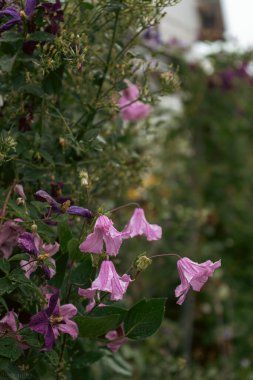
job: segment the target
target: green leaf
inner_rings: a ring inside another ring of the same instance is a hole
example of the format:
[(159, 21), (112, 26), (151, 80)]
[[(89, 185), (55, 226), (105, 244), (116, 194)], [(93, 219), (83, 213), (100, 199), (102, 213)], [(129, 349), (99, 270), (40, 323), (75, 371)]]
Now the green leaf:
[(0, 295), (2, 295), (6, 293), (9, 293), (15, 288), (15, 284), (14, 286), (11, 281), (6, 277), (2, 278), (0, 278)]
[(134, 339), (144, 339), (150, 336), (156, 332), (159, 328), (163, 319), (165, 307), (165, 303), (166, 299), (162, 298), (156, 298), (148, 300), (144, 299), (132, 307), (128, 312), (124, 323), (125, 333), (129, 338)]
[(17, 254), (13, 256), (10, 259), (9, 257), (9, 262), (12, 261), (28, 260), (29, 260), (29, 255), (25, 253), (20, 253), (22, 254)]
[(68, 243), (72, 238), (72, 234), (68, 225), (67, 219), (58, 223), (58, 233), (60, 244), (61, 251), (64, 253), (67, 253), (68, 251)]
[(39, 342), (37, 333), (36, 333), (32, 331), (27, 327), (22, 330), (21, 330), (20, 334), (22, 337), (24, 342), (28, 344), (28, 345), (33, 347), (37, 347), (37, 348), (41, 346), (41, 343)]
[(15, 339), (8, 337), (4, 337), (0, 339), (0, 356), (11, 359), (13, 361), (17, 360), (20, 356), (22, 353), (22, 351), (17, 342)]
[(95, 338), (105, 334), (109, 331), (115, 329), (119, 324), (120, 319), (120, 315), (119, 314), (115, 314), (113, 315), (102, 317), (93, 317), (87, 316), (83, 317), (79, 316), (75, 318), (75, 322), (78, 324), (79, 328), (80, 337), (84, 337)]
[(0, 259), (0, 270), (6, 274), (8, 274), (10, 269), (10, 265), (8, 261), (3, 259)]
[(71, 283), (76, 284), (80, 286), (85, 287), (89, 286), (93, 276), (95, 270), (92, 266), (92, 262), (91, 257), (89, 254), (85, 254), (85, 258), (83, 262), (76, 267), (76, 268), (72, 270), (70, 277), (70, 279)]
[(16, 55), (12, 56), (5, 55), (1, 57), (0, 62), (0, 68), (1, 68), (3, 72), (11, 72), (12, 69), (16, 59)]
[(68, 250), (70, 259), (74, 261), (82, 261), (79, 259), (83, 259), (84, 255), (82, 252), (80, 252), (79, 246), (80, 244), (78, 240), (79, 239), (72, 238), (68, 243)]
[(100, 317), (105, 316), (115, 315), (115, 314), (119, 315), (119, 323), (121, 323), (123, 321), (127, 314), (127, 310), (119, 307), (111, 306), (108, 306), (104, 307), (98, 307), (91, 311), (90, 316)]
[(15, 42), (23, 39), (22, 34), (20, 32), (12, 31), (7, 31), (3, 33), (3, 34), (0, 38), (0, 42)]
[(38, 97), (43, 97), (45, 95), (44, 92), (40, 86), (36, 84), (25, 84), (27, 85), (22, 85), (22, 86), (18, 88), (18, 92), (28, 93), (29, 94), (34, 95)]
[(30, 282), (30, 280), (24, 276), (24, 270), (18, 267), (11, 271), (8, 276), (9, 280), (13, 281), (12, 282), (20, 284)]
[(106, 368), (110, 368), (111, 369), (116, 373), (124, 376), (128, 376), (129, 377), (133, 375), (132, 370), (132, 368), (127, 361), (122, 358), (119, 353), (113, 354), (115, 355), (105, 357), (102, 359), (102, 363), (104, 364)]

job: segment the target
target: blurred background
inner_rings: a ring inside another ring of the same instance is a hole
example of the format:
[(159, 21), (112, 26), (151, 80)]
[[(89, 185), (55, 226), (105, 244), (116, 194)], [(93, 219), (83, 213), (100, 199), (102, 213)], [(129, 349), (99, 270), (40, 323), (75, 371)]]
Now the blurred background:
[[(175, 258), (158, 258), (132, 288), (132, 298), (137, 299), (144, 290), (152, 295), (168, 297), (166, 320), (158, 333), (147, 341), (128, 345), (122, 348), (118, 367), (112, 364), (111, 372), (102, 365), (92, 369), (100, 379), (123, 379), (134, 371), (133, 378), (137, 380), (171, 379), (184, 380), (253, 380), (252, 290), (253, 280), (253, 175), (253, 72), (252, 59), (253, 31), (252, 22), (253, 0), (183, 0), (178, 4), (170, 8), (158, 27), (151, 28), (140, 41), (140, 46), (154, 63), (154, 88), (159, 85), (155, 71), (171, 68), (171, 78), (164, 74), (165, 79), (179, 82), (177, 91), (163, 99), (153, 112), (153, 119), (156, 130), (152, 136), (152, 119), (148, 136), (143, 132), (143, 151), (150, 159), (150, 164), (139, 187), (127, 188), (125, 196), (127, 201), (138, 201), (147, 211), (149, 221), (162, 225), (164, 233), (162, 241), (147, 245), (148, 254), (175, 252), (199, 262), (222, 259), (222, 267), (200, 293), (190, 292), (183, 306), (177, 306), (173, 290), (179, 283)], [(130, 258), (143, 251), (144, 239), (139, 246), (136, 240), (124, 248)], [(147, 137), (151, 141), (150, 148), (146, 148)]]

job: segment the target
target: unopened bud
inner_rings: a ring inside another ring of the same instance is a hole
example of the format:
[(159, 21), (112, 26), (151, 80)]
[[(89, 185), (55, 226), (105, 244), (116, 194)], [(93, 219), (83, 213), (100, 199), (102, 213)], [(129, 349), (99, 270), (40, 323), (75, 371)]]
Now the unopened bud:
[(63, 137), (59, 137), (59, 143), (63, 148), (65, 145), (65, 139)]
[(25, 201), (22, 197), (18, 197), (16, 201), (17, 205), (24, 205)]
[(79, 177), (81, 180), (81, 185), (84, 186), (88, 186), (89, 182), (89, 180), (88, 173), (86, 171), (82, 170), (81, 172), (80, 170)]
[(31, 227), (31, 230), (33, 234), (37, 233), (38, 228), (36, 224), (34, 223), (36, 222), (34, 222)]
[(139, 271), (143, 271), (147, 269), (150, 264), (151, 266), (152, 261), (151, 259), (144, 255), (143, 256), (139, 256), (136, 260), (134, 264), (134, 265), (138, 270)]

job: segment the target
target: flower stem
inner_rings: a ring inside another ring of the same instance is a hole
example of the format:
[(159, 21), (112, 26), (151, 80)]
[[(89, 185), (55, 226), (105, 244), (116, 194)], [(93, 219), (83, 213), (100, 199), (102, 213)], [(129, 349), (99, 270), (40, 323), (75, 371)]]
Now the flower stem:
[(134, 206), (136, 206), (140, 208), (140, 205), (139, 204), (135, 202), (130, 202), (132, 203), (128, 203), (124, 205), (118, 207), (107, 211), (108, 212), (112, 213), (127, 207)]
[(149, 255), (149, 259), (153, 259), (159, 257), (174, 256), (179, 258), (179, 259), (183, 258), (178, 254), (174, 253), (169, 253), (167, 254), (161, 254), (150, 256)]

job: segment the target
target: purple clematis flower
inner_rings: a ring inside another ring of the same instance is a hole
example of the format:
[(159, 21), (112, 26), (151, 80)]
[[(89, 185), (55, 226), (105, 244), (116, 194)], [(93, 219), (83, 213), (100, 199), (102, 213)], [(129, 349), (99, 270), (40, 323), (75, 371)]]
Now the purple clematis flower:
[(55, 260), (51, 257), (58, 252), (60, 245), (56, 242), (53, 244), (44, 244), (42, 240), (38, 234), (34, 234), (26, 232), (19, 236), (18, 241), (21, 248), (26, 252), (30, 254), (30, 258), (29, 261), (21, 260), (20, 264), (22, 268), (25, 272), (25, 275), (28, 279), (32, 273), (37, 270), (38, 266), (41, 266), (47, 277), (48, 278), (52, 278), (56, 273), (55, 269), (48, 265), (50, 262), (54, 268), (55, 266)]
[(141, 208), (136, 208), (129, 222), (125, 227), (122, 232), (124, 240), (125, 239), (131, 237), (131, 238), (136, 236), (139, 235), (144, 235), (146, 236), (148, 241), (157, 240), (161, 239), (162, 233), (162, 228), (159, 226), (155, 224), (149, 224), (146, 219), (145, 217), (144, 210)]
[(110, 299), (116, 301), (122, 299), (128, 287), (129, 283), (133, 281), (129, 275), (125, 274), (123, 276), (119, 276), (112, 261), (106, 260), (102, 262), (98, 276), (92, 283), (90, 290), (95, 290), (107, 292), (111, 293)]
[(73, 339), (76, 339), (79, 333), (77, 324), (70, 319), (77, 314), (77, 310), (75, 306), (71, 304), (67, 304), (60, 306), (59, 301), (59, 290), (57, 289), (54, 294), (52, 294), (49, 300), (47, 309), (41, 311), (32, 317), (29, 324), (30, 329), (44, 335), (45, 339), (45, 350), (50, 351), (53, 347), (54, 344), (60, 333), (66, 333), (70, 335)]
[(22, 17), (30, 17), (34, 11), (36, 7), (36, 0), (27, 0), (26, 3), (24, 10), (20, 10), (12, 6), (9, 6), (0, 11), (0, 18), (4, 17), (4, 16), (8, 17), (12, 17), (10, 19), (0, 26), (0, 33), (5, 31), (11, 28), (15, 25), (21, 23)]
[(12, 255), (13, 249), (17, 244), (19, 235), (25, 231), (23, 227), (18, 225), (14, 221), (10, 220), (1, 225), (0, 226), (0, 257), (7, 259)]
[(149, 114), (151, 110), (151, 106), (144, 103), (138, 100), (139, 96), (139, 90), (137, 86), (128, 81), (127, 80), (128, 87), (121, 92), (121, 96), (119, 100), (118, 104), (120, 108), (120, 115), (123, 120), (130, 121), (135, 121), (146, 118)]
[(111, 342), (107, 343), (107, 347), (113, 352), (117, 352), (123, 344), (124, 344), (129, 340), (125, 335), (123, 325), (121, 325), (115, 330), (111, 330), (104, 336)]
[(81, 216), (88, 219), (92, 218), (92, 214), (91, 211), (85, 208), (77, 206), (71, 206), (71, 202), (69, 199), (62, 203), (62, 204), (57, 202), (54, 198), (45, 191), (41, 190), (40, 190), (35, 193), (36, 197), (39, 201), (45, 201), (52, 207), (52, 211), (58, 213), (66, 213), (70, 215), (76, 215)]
[(80, 251), (84, 252), (88, 252), (100, 254), (103, 250), (103, 243), (105, 243), (106, 253), (110, 255), (116, 256), (117, 255), (123, 240), (122, 233), (116, 230), (113, 225), (113, 221), (106, 216), (102, 214), (97, 220), (94, 227), (94, 231), (88, 235), (86, 239), (80, 246)]
[(18, 317), (16, 313), (12, 311), (8, 311), (0, 321), (0, 337), (7, 336), (15, 338), (19, 344), (22, 349), (25, 349), (29, 347), (28, 345), (23, 342), (22, 343), (22, 338), (18, 333), (17, 335), (18, 328), (20, 329), (24, 326), (19, 322), (17, 327), (17, 325)]
[(64, 22), (64, 13), (62, 9), (62, 5), (60, 0), (56, 0), (56, 2), (54, 3), (44, 3), (42, 6), (44, 10), (44, 15), (47, 20), (48, 20), (49, 24), (45, 29), (46, 32), (53, 34), (57, 34), (60, 28), (60, 22)]
[(221, 260), (214, 263), (209, 260), (201, 264), (194, 262), (188, 258), (185, 257), (177, 261), (177, 266), (181, 282), (181, 284), (176, 288), (175, 293), (176, 297), (179, 297), (177, 304), (181, 305), (184, 301), (189, 290), (191, 286), (194, 291), (200, 291), (204, 284), (207, 282), (208, 278), (212, 276), (215, 270), (221, 266)]

